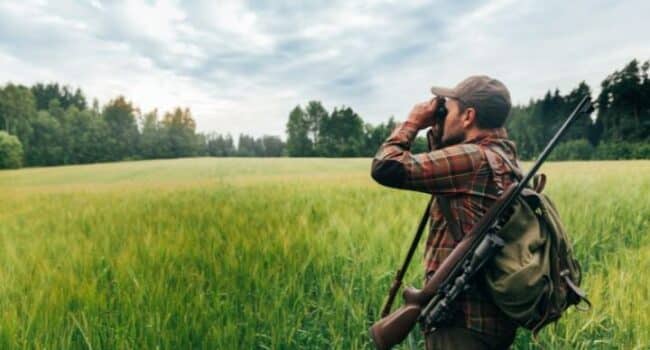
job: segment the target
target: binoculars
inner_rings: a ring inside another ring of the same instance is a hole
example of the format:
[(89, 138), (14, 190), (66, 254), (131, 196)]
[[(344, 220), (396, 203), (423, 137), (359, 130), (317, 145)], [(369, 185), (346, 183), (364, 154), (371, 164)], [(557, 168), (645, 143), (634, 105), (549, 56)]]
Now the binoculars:
[(437, 106), (434, 112), (434, 124), (439, 126), (439, 134), (434, 136), (433, 131), (430, 129), (427, 134), (428, 147), (430, 151), (440, 146), (441, 140), (440, 141), (444, 121), (448, 113), (445, 103), (446, 99), (443, 97), (436, 97), (437, 101)]
[(437, 105), (436, 109), (434, 113), (434, 118), (436, 123), (441, 123), (438, 125), (443, 125), (444, 121), (444, 119), (446, 116), (448, 112), (447, 107), (446, 109), (445, 103), (446, 99), (443, 97), (436, 97), (437, 101)]

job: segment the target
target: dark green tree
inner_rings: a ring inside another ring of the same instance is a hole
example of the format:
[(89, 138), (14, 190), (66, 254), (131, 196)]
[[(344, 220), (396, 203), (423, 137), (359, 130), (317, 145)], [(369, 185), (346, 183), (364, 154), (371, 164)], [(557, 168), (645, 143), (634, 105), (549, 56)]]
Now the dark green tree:
[(65, 86), (61, 86), (56, 83), (45, 84), (39, 83), (31, 87), (31, 91), (36, 101), (36, 108), (39, 110), (44, 110), (49, 108), (50, 101), (55, 99), (58, 100), (62, 108), (66, 109), (73, 106), (79, 110), (83, 110), (87, 108), (87, 104), (86, 99), (82, 91), (78, 88), (73, 92), (72, 88)]
[(256, 148), (255, 139), (251, 136), (244, 134), (240, 134), (239, 137), (237, 149), (237, 156), (244, 157), (252, 157), (256, 155)]
[(108, 128), (108, 138), (107, 142), (109, 146), (109, 152), (108, 159), (113, 160), (122, 160), (133, 156), (137, 149), (138, 137), (139, 135), (136, 120), (137, 109), (121, 95), (115, 99), (110, 101), (104, 108), (102, 115), (103, 119), (106, 123)]
[(650, 101), (648, 101), (648, 81), (647, 77), (648, 61), (640, 67), (638, 62), (635, 58), (622, 69), (608, 76), (601, 84), (601, 91), (598, 97), (598, 117), (601, 121), (603, 126), (603, 138), (608, 141), (618, 142), (623, 141), (630, 141), (637, 142), (646, 140), (650, 132)]
[(234, 156), (236, 153), (236, 151), (233, 140), (230, 134), (224, 136), (220, 134), (215, 133), (211, 133), (206, 136), (206, 141), (207, 155), (215, 157), (225, 157)]
[(310, 128), (310, 124), (305, 113), (300, 106), (296, 106), (289, 114), (289, 119), (286, 126), (287, 138), (287, 151), (289, 156), (300, 157), (309, 156), (313, 155), (313, 143), (309, 136)]
[(17, 136), (25, 150), (29, 150), (29, 141), (31, 137), (32, 130), (31, 123), (36, 117), (36, 111), (34, 98), (29, 89), (21, 85), (15, 85), (10, 83), (0, 89), (0, 130), (4, 130), (10, 134)]
[(264, 156), (269, 157), (280, 157), (284, 155), (285, 149), (285, 144), (279, 136), (274, 136), (264, 135), (260, 140), (263, 146), (264, 152)]
[(392, 115), (386, 123), (381, 123), (376, 126), (369, 124), (364, 124), (364, 130), (365, 138), (363, 148), (362, 155), (368, 157), (373, 156), (379, 147), (388, 137), (396, 125), (395, 121)]
[(162, 125), (165, 131), (167, 142), (167, 157), (181, 157), (196, 156), (199, 151), (199, 141), (195, 132), (196, 125), (189, 109), (176, 108), (171, 112), (165, 113), (162, 121)]
[(143, 115), (141, 123), (141, 131), (139, 146), (140, 151), (139, 153), (142, 158), (148, 159), (159, 158), (168, 154), (165, 131), (158, 118), (158, 113), (156, 109)]
[(23, 151), (22, 146), (19, 140), (15, 135), (11, 135), (4, 131), (0, 131), (0, 169), (11, 169), (20, 168), (22, 165), (23, 155)]
[[(107, 160), (107, 154), (110, 153), (109, 145), (106, 141), (110, 139), (108, 126), (101, 116), (90, 110), (78, 110), (74, 105), (66, 110), (65, 116), (64, 131), (66, 141), (64, 145), (64, 164), (80, 164), (93, 163)], [(133, 154), (137, 151), (133, 149)]]
[(318, 144), (319, 133), (319, 129), (321, 124), (321, 120), (328, 117), (328, 112), (322, 105), (321, 101), (309, 101), (305, 109), (307, 122), (309, 125), (310, 138), (314, 145)]
[(64, 135), (62, 127), (58, 120), (50, 115), (47, 111), (43, 110), (38, 112), (37, 116), (32, 123), (33, 132), (31, 136), (29, 152), (26, 153), (26, 163), (29, 165), (44, 166), (58, 165), (63, 163), (63, 149)]
[(316, 146), (316, 152), (319, 156), (332, 157), (354, 157), (362, 155), (365, 138), (363, 120), (349, 107), (344, 106), (339, 108), (335, 108), (330, 117), (321, 119), (319, 142)]

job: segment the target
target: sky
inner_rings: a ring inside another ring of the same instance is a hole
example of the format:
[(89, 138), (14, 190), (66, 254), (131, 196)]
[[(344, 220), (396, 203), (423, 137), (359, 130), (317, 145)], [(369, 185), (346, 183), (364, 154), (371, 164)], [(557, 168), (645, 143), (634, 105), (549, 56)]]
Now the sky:
[(601, 80), (633, 59), (650, 60), (650, 26), (647, 19), (650, 9), (650, 1), (510, 1), (429, 1), (411, 0), (389, 1), (235, 1), (66, 1), (0, 0), (0, 85), (9, 82), (31, 85), (37, 82), (56, 82), (83, 89), (89, 101), (96, 97), (101, 105), (122, 94), (144, 112), (157, 108), (161, 113), (178, 106), (191, 108), (199, 132), (284, 136), (288, 114), (295, 106), (319, 99), (327, 109), (350, 105), (367, 123), (378, 124), (393, 116), (399, 121), (405, 119), (413, 105), (430, 98), (430, 86), (453, 86), (471, 74), (486, 74), (502, 81), (509, 88), (514, 104), (523, 104), (555, 87), (565, 94), (585, 80), (596, 94)]

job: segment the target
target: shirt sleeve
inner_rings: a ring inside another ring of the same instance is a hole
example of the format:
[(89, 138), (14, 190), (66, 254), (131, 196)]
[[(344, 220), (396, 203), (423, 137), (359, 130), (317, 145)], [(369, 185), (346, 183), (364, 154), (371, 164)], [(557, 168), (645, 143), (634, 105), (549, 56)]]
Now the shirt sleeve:
[(428, 152), (416, 154), (411, 154), (410, 149), (418, 131), (417, 126), (407, 121), (397, 126), (386, 141), (381, 145), (372, 162), (371, 175), (374, 180), (385, 186), (435, 194), (451, 194), (469, 191), (470, 183), (482, 162), (482, 155), (477, 144), (459, 144)]

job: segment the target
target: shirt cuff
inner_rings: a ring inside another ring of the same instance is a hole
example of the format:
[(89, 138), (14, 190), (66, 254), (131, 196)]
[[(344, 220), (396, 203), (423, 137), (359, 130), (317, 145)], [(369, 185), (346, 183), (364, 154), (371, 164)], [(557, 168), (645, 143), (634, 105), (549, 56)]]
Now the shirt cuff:
[(389, 137), (386, 141), (387, 144), (397, 145), (401, 146), (407, 149), (410, 149), (412, 142), (415, 138), (419, 130), (416, 124), (408, 121), (406, 121), (397, 125)]

